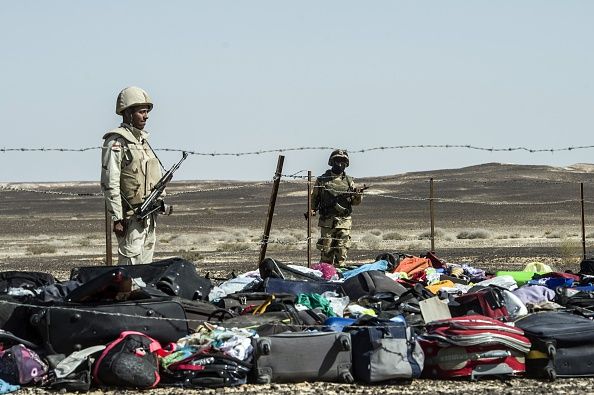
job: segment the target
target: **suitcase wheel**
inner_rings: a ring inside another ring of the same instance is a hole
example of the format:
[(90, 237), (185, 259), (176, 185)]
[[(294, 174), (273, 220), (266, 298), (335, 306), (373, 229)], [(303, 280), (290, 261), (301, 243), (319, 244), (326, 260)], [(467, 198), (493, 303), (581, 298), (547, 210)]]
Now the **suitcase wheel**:
[(555, 381), (557, 377), (557, 375), (555, 369), (551, 367), (548, 367), (544, 369), (547, 376), (550, 381)]
[(341, 376), (343, 381), (346, 383), (351, 384), (355, 382), (354, 378), (351, 373), (347, 371), (348, 372), (343, 372)]
[(41, 314), (34, 314), (30, 316), (30, 322), (33, 326), (37, 326), (40, 324), (41, 320)]
[(257, 384), (270, 384), (271, 382), (271, 377), (268, 375), (259, 375), (257, 378)]
[(349, 342), (347, 338), (343, 337), (340, 341), (342, 346), (345, 351), (349, 351), (351, 348), (350, 342)]
[(552, 359), (554, 359), (556, 355), (556, 348), (553, 344), (549, 343), (547, 345), (547, 352), (548, 356)]

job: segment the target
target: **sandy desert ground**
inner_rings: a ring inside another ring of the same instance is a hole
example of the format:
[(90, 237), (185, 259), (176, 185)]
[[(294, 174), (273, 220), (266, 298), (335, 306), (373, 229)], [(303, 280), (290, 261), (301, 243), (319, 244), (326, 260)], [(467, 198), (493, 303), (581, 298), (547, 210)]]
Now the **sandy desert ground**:
[[(371, 262), (378, 253), (396, 251), (416, 255), (429, 251), (429, 179), (434, 177), (436, 238), (435, 249), (438, 255), (449, 262), (465, 262), (491, 271), (520, 269), (529, 261), (544, 261), (558, 270), (576, 270), (582, 253), (581, 240), (580, 181), (584, 183), (587, 246), (594, 235), (594, 173), (591, 165), (576, 165), (568, 168), (510, 165), (491, 163), (459, 169), (431, 171), (357, 180), (370, 186), (363, 203), (354, 213), (353, 246), (349, 256), (353, 264)], [(100, 191), (97, 182), (0, 184), (0, 266), (6, 270), (50, 271), (60, 279), (67, 279), (72, 267), (103, 264), (105, 257), (104, 203), (100, 196), (72, 196), (77, 193), (94, 194)], [(179, 181), (170, 184), (168, 202), (175, 205), (175, 215), (159, 218), (156, 257), (182, 256), (195, 262), (199, 271), (220, 277), (257, 268), (260, 244), (272, 188), (271, 182)], [(411, 386), (391, 387), (360, 387), (323, 385), (299, 386), (245, 387), (231, 392), (258, 393), (326, 392), (331, 393), (459, 393), (482, 392), (515, 393), (583, 392), (592, 389), (592, 380), (565, 380), (561, 386), (545, 385), (533, 380), (513, 380), (507, 383), (489, 381), (472, 384), (415, 381)], [(285, 179), (280, 186), (267, 255), (286, 262), (307, 264), (307, 228), (303, 215), (307, 206), (307, 183), (302, 179)], [(319, 256), (312, 244), (312, 263)], [(318, 229), (312, 225), (314, 243)]]

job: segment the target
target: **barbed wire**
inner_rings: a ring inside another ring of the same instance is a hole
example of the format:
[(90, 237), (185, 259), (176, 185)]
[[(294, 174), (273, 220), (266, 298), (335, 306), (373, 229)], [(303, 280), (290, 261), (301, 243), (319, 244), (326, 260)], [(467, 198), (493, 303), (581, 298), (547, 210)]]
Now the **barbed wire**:
[[(357, 149), (346, 149), (350, 153), (361, 153), (390, 150), (423, 149), (465, 149), (490, 152), (510, 152), (521, 151), (531, 153), (552, 153), (556, 152), (581, 150), (594, 148), (594, 145), (571, 146), (547, 148), (532, 148), (523, 146), (509, 147), (486, 147), (469, 144), (418, 144), (414, 145), (401, 145), (372, 147)], [(323, 146), (304, 146), (300, 147), (288, 147), (239, 152), (203, 152), (178, 148), (155, 148), (155, 151), (172, 152), (186, 152), (191, 155), (204, 156), (249, 156), (266, 154), (271, 153), (279, 153), (297, 151), (326, 150), (333, 150), (337, 147)], [(4, 147), (0, 148), (0, 152), (84, 152), (92, 150), (100, 150), (105, 147), (99, 146), (93, 146), (91, 147), (76, 148), (58, 147)]]
[[(68, 192), (36, 189), (19, 187), (12, 185), (0, 185), (0, 191), (17, 192), (24, 192), (75, 197), (103, 197), (103, 193), (99, 192)], [(264, 181), (266, 182), (253, 183), (231, 186), (224, 187), (204, 188), (192, 189), (181, 191), (176, 191), (168, 192), (167, 196), (171, 197), (188, 194), (195, 193), (212, 192), (232, 190), (243, 189), (251, 187), (257, 187), (271, 184), (273, 181)]]
[(100, 192), (88, 192), (90, 193), (82, 192), (67, 192), (48, 190), (42, 190), (29, 188), (25, 188), (19, 187), (12, 185), (0, 185), (0, 191), (17, 192), (25, 192), (43, 194), (64, 196), (77, 197), (101, 197), (104, 195)]
[[(493, 206), (535, 206), (554, 205), (572, 203), (581, 203), (580, 199), (568, 199), (555, 201), (535, 202), (493, 201), (470, 200), (466, 199), (417, 197), (396, 196), (374, 193), (363, 194), (368, 198), (378, 197), (388, 199), (404, 201), (421, 202), (427, 202), (432, 200), (437, 203), (469, 204), (473, 204)], [(82, 192), (68, 192), (22, 188), (10, 185), (0, 185), (0, 191), (15, 192), (24, 192), (62, 196), (75, 197), (91, 197), (95, 198), (104, 197), (101, 192), (90, 193)], [(188, 194), (234, 190), (269, 185), (274, 181), (265, 181), (267, 182), (244, 184), (242, 185), (223, 187), (194, 189), (182, 191), (170, 192), (167, 196), (173, 197)], [(330, 191), (345, 194), (355, 194), (358, 192), (346, 191), (341, 191), (326, 189)], [(584, 204), (594, 204), (594, 201), (584, 200)], [(286, 181), (283, 183), (297, 183), (294, 181)], [(317, 186), (317, 188), (323, 188), (323, 186)]]
[(204, 188), (186, 190), (182, 191), (178, 191), (168, 192), (166, 196), (176, 196), (195, 193), (212, 192), (224, 191), (242, 189), (253, 187), (257, 187), (265, 185), (269, 185), (273, 183), (273, 181), (267, 181), (263, 182), (245, 184), (241, 185), (224, 187)]

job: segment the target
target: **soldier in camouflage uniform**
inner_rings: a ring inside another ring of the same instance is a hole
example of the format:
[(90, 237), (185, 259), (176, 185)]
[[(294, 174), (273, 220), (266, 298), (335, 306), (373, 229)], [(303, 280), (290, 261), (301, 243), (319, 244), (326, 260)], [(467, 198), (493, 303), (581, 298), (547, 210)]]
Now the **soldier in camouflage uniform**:
[(116, 101), (116, 114), (121, 115), (123, 120), (119, 127), (108, 132), (103, 136), (101, 185), (108, 211), (112, 216), (114, 232), (118, 241), (118, 264), (125, 265), (147, 263), (152, 262), (156, 239), (155, 231), (156, 223), (156, 212), (141, 222), (134, 213), (162, 176), (161, 164), (147, 141), (148, 134), (144, 129), (149, 113), (154, 106), (146, 91), (136, 87), (128, 87), (121, 91)]
[(317, 247), (321, 252), (320, 261), (333, 264), (338, 267), (345, 266), (351, 237), (350, 232), (352, 225), (352, 206), (361, 204), (362, 197), (362, 189), (356, 188), (353, 179), (345, 173), (345, 168), (349, 166), (349, 160), (348, 153), (344, 150), (334, 150), (330, 156), (328, 163), (331, 168), (317, 178), (312, 194), (312, 216), (319, 212), (320, 237), (317, 243)]

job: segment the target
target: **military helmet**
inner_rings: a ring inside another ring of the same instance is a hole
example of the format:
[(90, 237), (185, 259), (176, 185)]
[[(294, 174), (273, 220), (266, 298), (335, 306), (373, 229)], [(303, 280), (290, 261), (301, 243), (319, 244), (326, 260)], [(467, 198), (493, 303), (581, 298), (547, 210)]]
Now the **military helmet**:
[(128, 108), (135, 106), (142, 105), (148, 105), (149, 111), (153, 109), (153, 104), (151, 99), (147, 93), (143, 89), (136, 87), (132, 86), (124, 89), (120, 92), (117, 98), (116, 105), (116, 115), (122, 115), (124, 111)]
[(328, 161), (328, 165), (332, 167), (334, 159), (338, 158), (342, 158), (346, 159), (346, 165), (349, 166), (349, 158), (348, 153), (346, 150), (340, 149), (335, 149), (331, 154)]

